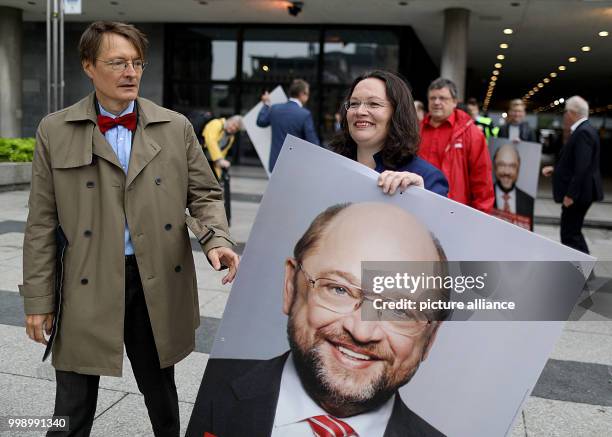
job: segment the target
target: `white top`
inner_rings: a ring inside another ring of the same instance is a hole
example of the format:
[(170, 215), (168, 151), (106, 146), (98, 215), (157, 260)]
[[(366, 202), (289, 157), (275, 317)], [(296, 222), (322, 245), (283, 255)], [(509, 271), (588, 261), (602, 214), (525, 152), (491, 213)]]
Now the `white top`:
[(583, 117), (575, 122), (570, 128), (571, 132), (573, 133), (580, 124), (585, 121), (588, 120), (588, 117)]
[(298, 104), (300, 106), (298, 107), (303, 107), (302, 103), (299, 99), (295, 98), (289, 98), (289, 101), (292, 101)]
[[(303, 388), (295, 367), (291, 354), (290, 354), (283, 369), (279, 394), (271, 437), (313, 437), (314, 433), (306, 419), (320, 415), (328, 415), (328, 413), (312, 400)], [(392, 412), (395, 396), (392, 396), (386, 403), (376, 410), (347, 418), (340, 419), (349, 425), (356, 432), (359, 437), (383, 437), (385, 431)]]
[(509, 127), (508, 135), (510, 140), (520, 140), (520, 126), (511, 124)]
[[(496, 201), (497, 209), (503, 211), (504, 201), (503, 197), (504, 191), (500, 187), (496, 185), (495, 187), (496, 197)], [(510, 213), (516, 214), (516, 189), (513, 189), (507, 193), (509, 196), (508, 202), (510, 209)]]

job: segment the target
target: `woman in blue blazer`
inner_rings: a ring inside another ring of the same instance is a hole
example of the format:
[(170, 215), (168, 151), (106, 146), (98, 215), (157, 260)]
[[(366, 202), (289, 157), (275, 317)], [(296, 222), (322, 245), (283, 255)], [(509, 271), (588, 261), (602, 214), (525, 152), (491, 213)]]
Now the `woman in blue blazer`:
[(412, 95), (405, 81), (396, 74), (382, 70), (376, 70), (358, 77), (353, 83), (341, 110), (341, 129), (331, 143), (330, 148), (340, 154), (364, 164), (380, 173), (378, 184), (386, 194), (392, 194), (398, 190), (403, 191), (410, 185), (420, 186), (443, 196), (448, 194), (448, 182), (440, 170), (417, 156), (418, 146), (420, 141), (418, 121)]

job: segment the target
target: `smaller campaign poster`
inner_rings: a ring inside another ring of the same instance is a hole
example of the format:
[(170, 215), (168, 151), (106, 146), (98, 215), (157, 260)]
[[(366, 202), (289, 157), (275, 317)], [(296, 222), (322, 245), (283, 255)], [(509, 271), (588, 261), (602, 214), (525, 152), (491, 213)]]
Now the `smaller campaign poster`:
[(542, 147), (540, 143), (522, 141), (518, 142), (505, 138), (490, 138), (489, 143), (489, 150), (491, 155), (495, 196), (495, 201), (492, 215), (528, 230), (533, 230), (534, 212), (534, 205), (537, 194), (537, 189)]

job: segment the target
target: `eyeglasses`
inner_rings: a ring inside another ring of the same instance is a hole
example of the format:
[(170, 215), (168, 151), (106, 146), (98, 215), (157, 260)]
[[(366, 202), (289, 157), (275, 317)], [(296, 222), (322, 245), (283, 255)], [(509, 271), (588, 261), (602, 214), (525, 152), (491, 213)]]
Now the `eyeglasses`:
[[(378, 294), (365, 292), (362, 288), (336, 279), (322, 277), (313, 279), (311, 275), (306, 272), (300, 262), (297, 267), (304, 275), (310, 287), (314, 290), (313, 297), (316, 304), (338, 314), (349, 314), (359, 309), (365, 300), (372, 302), (376, 299), (380, 299), (384, 302), (395, 302), (391, 299), (385, 299)], [(430, 323), (423, 312), (410, 310), (372, 310), (376, 312), (377, 320), (387, 329), (401, 335), (410, 337), (419, 335)]]
[(129, 61), (122, 59), (115, 59), (107, 61), (100, 59), (96, 59), (111, 67), (112, 70), (117, 71), (123, 71), (127, 70), (128, 66), (131, 65), (135, 71), (142, 71), (146, 68), (147, 63), (142, 60), (138, 59)]
[(439, 96), (429, 96), (428, 99), (430, 102), (434, 102), (437, 100), (441, 102), (441, 103), (445, 103), (453, 99), (451, 98), (453, 97)]
[(364, 104), (366, 111), (374, 111), (379, 110), (389, 105), (379, 101), (367, 101), (351, 100), (344, 102), (344, 106), (347, 111), (357, 111)]

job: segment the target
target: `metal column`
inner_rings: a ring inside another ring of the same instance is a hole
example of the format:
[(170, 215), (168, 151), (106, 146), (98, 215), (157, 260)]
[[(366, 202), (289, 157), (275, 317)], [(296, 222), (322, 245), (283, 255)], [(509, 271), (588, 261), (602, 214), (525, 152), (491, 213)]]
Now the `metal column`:
[(64, 107), (64, 18), (64, 13), (63, 0), (47, 0), (47, 12), (46, 16), (47, 38), (47, 113), (58, 111)]

